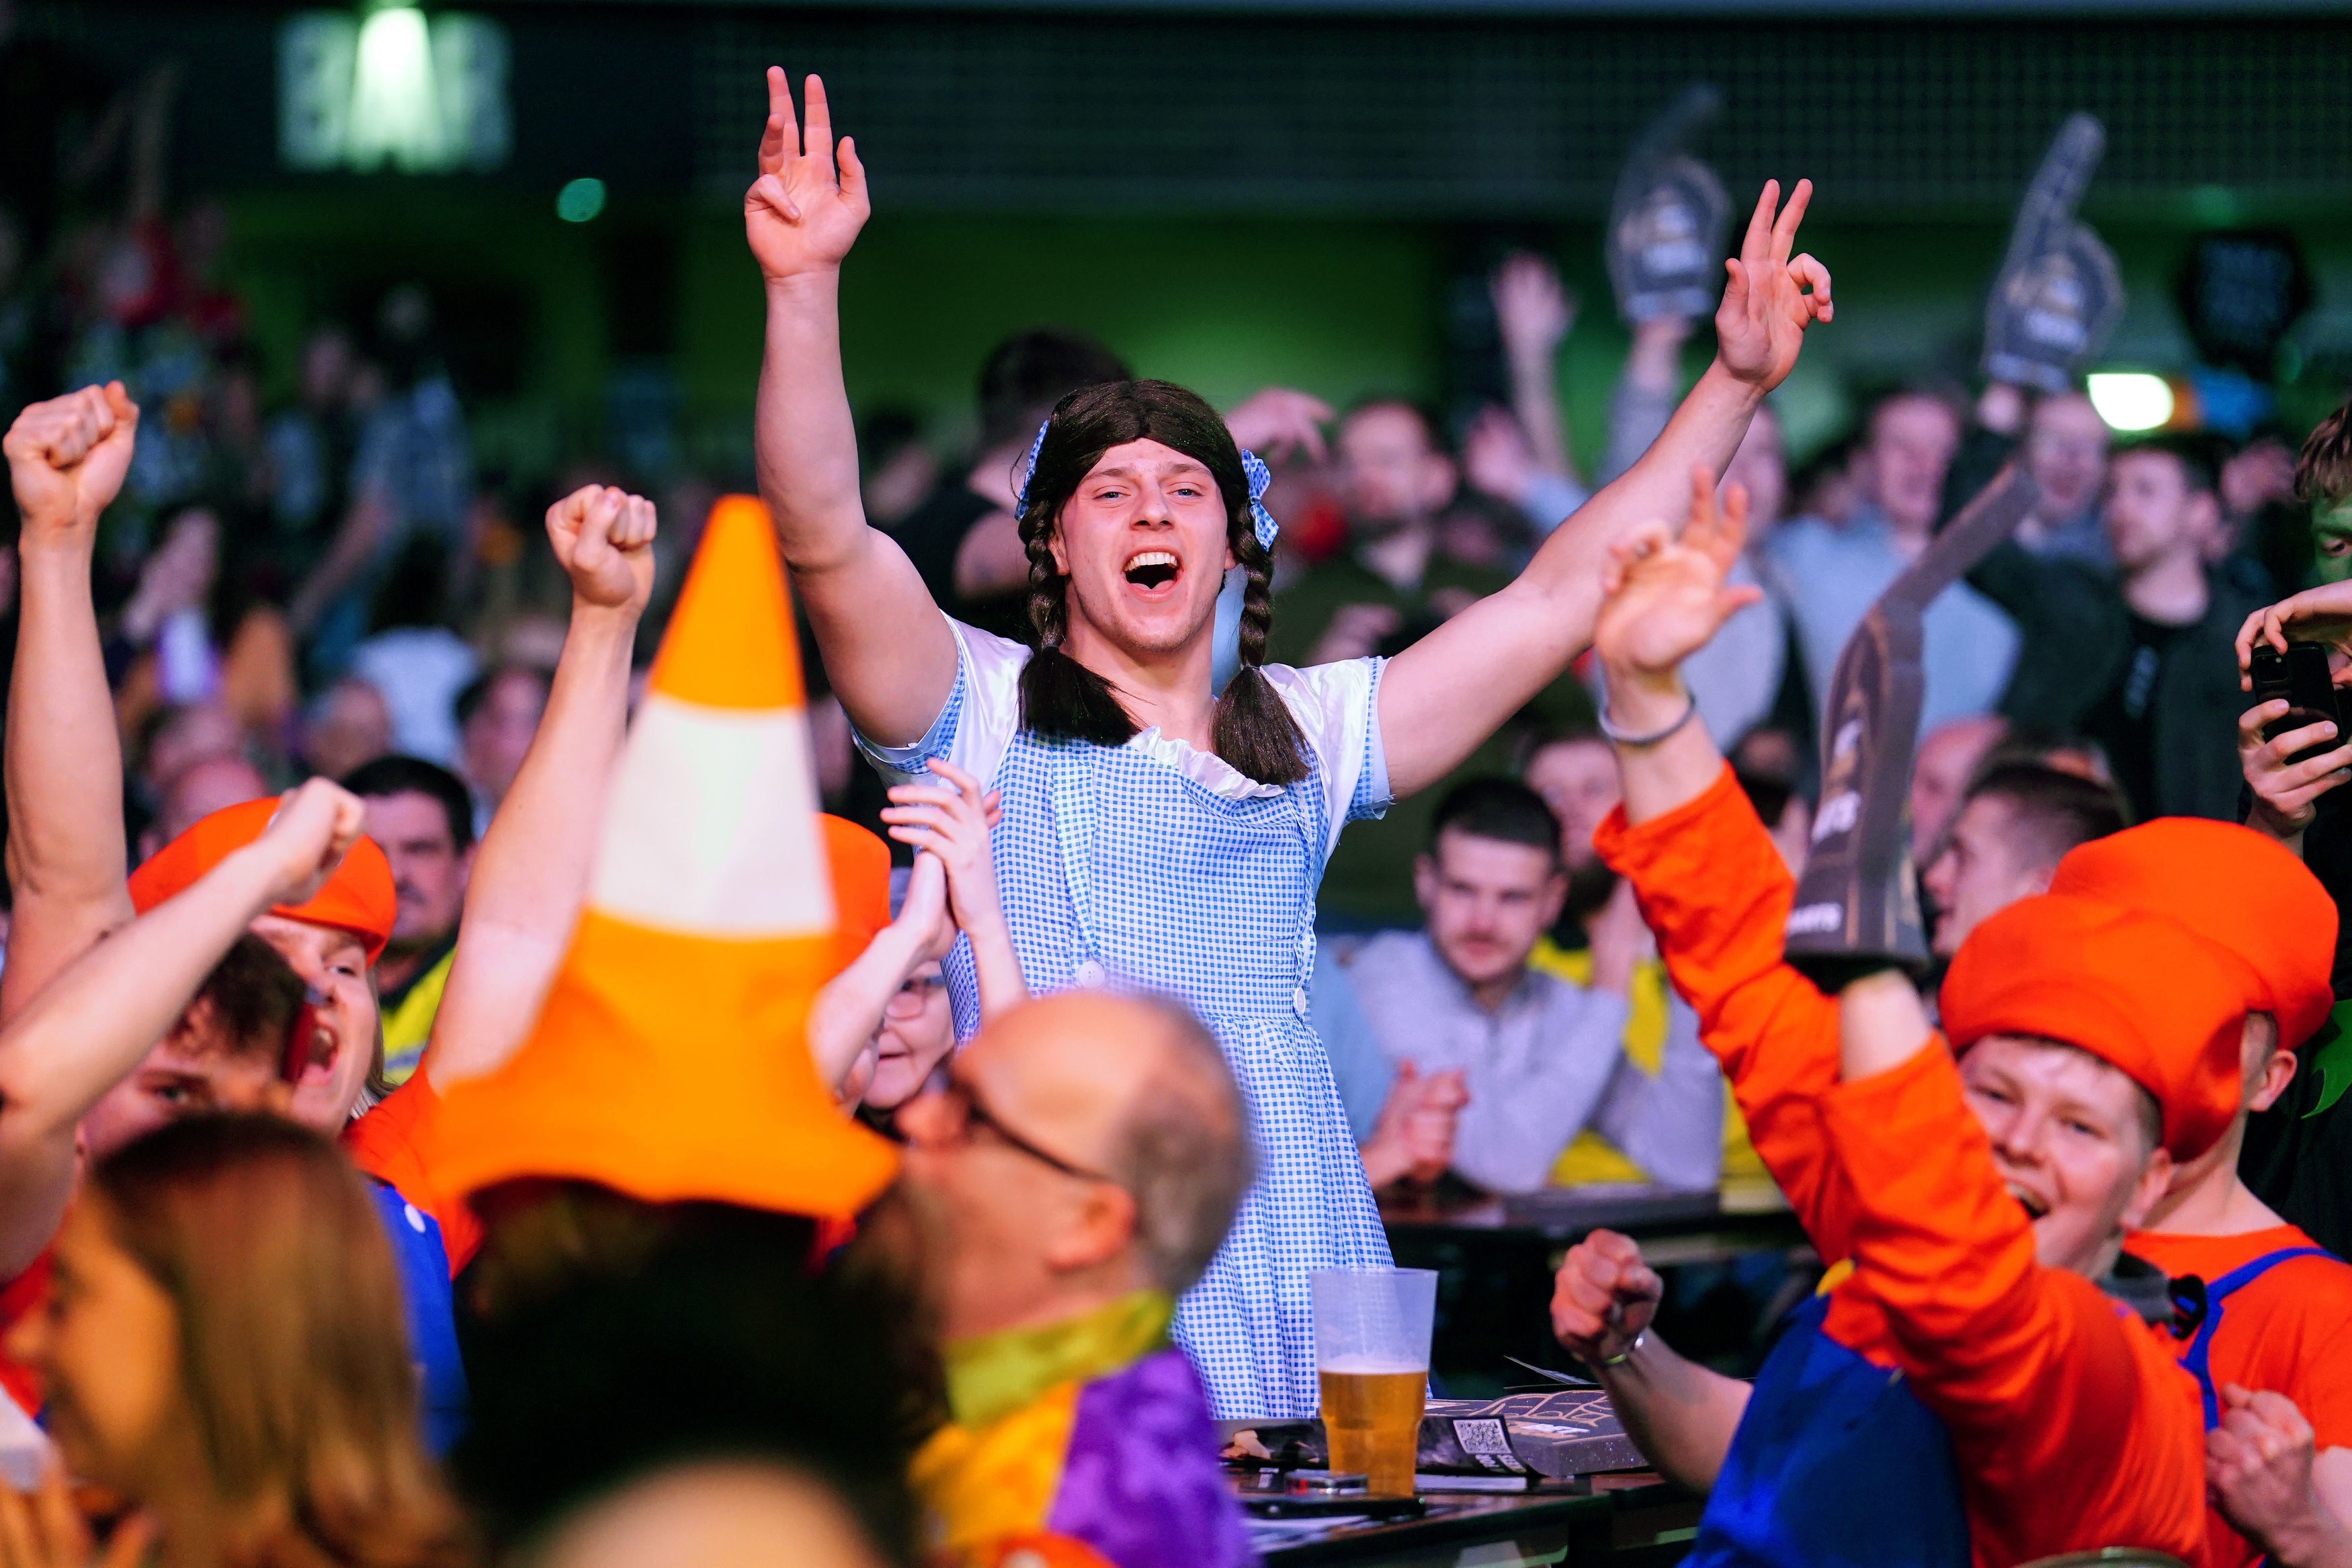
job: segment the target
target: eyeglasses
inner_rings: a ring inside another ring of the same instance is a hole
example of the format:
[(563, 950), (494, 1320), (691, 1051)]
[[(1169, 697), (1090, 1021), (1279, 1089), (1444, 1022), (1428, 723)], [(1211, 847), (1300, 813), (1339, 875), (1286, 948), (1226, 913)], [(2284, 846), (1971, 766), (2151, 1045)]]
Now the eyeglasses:
[(968, 1082), (950, 1071), (937, 1092), (946, 1119), (940, 1142), (966, 1141), (975, 1129), (986, 1129), (999, 1143), (1065, 1174), (1083, 1179), (1120, 1185), (1114, 1178), (1067, 1160), (1042, 1147), (1011, 1129), (987, 1108)]

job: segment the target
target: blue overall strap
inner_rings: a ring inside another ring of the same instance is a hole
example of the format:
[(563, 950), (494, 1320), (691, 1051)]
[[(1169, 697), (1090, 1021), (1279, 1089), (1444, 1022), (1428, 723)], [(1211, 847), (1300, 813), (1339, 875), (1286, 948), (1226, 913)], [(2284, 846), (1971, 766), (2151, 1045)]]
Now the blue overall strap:
[(2207, 1311), (2181, 1363), (2196, 1378), (2200, 1389), (2204, 1426), (2209, 1431), (2219, 1425), (2218, 1397), (2210, 1371), (2210, 1343), (2222, 1317), (2225, 1299), (2281, 1263), (2305, 1257), (2333, 1257), (2324, 1249), (2316, 1247), (2287, 1248), (2261, 1256), (2230, 1271), (2207, 1286)]

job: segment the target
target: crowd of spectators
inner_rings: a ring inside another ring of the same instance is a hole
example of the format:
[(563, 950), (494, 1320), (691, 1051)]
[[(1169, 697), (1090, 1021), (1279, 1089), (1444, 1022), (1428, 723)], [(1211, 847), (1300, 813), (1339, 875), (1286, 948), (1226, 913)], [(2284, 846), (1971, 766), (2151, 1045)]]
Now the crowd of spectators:
[[(127, 209), (118, 220), (0, 215), (0, 416), (98, 385), (137, 444), (91, 547), (89, 596), (120, 756), (120, 848), (142, 913), (205, 888), (222, 938), (327, 895), (317, 874), (365, 832), (391, 890), (363, 959), (378, 1046), (323, 1128), (436, 1094), (420, 1071), (487, 883), (518, 904), (518, 861), (564, 831), (579, 862), (602, 761), (556, 806), (544, 773), (595, 724), (555, 717), (584, 632), (533, 584), (563, 585), (634, 657), (612, 665), (607, 719), (641, 695), (678, 573), (707, 522), (694, 500), (655, 532), (643, 498), (580, 486), (550, 514), (559, 574), (507, 519), (511, 500), (470, 462), (463, 392), (437, 357), (429, 294), (393, 288), (365, 324), (319, 324), (271, 410), (238, 299), (216, 285), (220, 209), (164, 207), (154, 146), (174, 84), (160, 74), (124, 108)], [(1769, 840), (1742, 871), (1769, 890), (1805, 873), (1829, 685), (1855, 624), (2006, 462), (2037, 486), (2029, 519), (1926, 610), (1922, 730), (1910, 784), (1911, 882), (1940, 962), (2057, 881), (2074, 852), (2155, 817), (2246, 821), (2344, 889), (2340, 784), (2352, 749), (2305, 758), (2241, 689), (2251, 622), (2341, 630), (2352, 605), (2287, 597), (2339, 577), (2352, 450), (2345, 411), (2313, 433), (2181, 431), (2117, 441), (2084, 394), (1921, 382), (1861, 399), (1853, 434), (1796, 475), (1772, 404), (1763, 404), (1721, 476), (1745, 505), (1745, 537), (1721, 573), (1744, 601), (1672, 663), (1706, 737), (1674, 788), (1722, 817), (1722, 761)], [(1596, 669), (1569, 668), (1426, 787), (1338, 840), (1319, 879), (1310, 984), (1295, 999), (1324, 1047), (1363, 1172), (1391, 1204), (1441, 1204), (1601, 1184), (1769, 1188), (1766, 1159), (1629, 873), (1625, 772)], [(852, 727), (804, 627), (814, 788), (835, 815), (835, 872), (889, 843), (891, 892), (816, 1000), (808, 1032), (819, 1080), (866, 1125), (910, 1142), (905, 1222), (946, 1237), (948, 1285), (929, 1302), (949, 1343), (1066, 1315), (1120, 1351), (1080, 1371), (1127, 1396), (1184, 1365), (1163, 1335), (1250, 1187), (1249, 1118), (1219, 1040), (1181, 1005), (1087, 994), (1031, 1002), (992, 863), (1003, 801), (943, 754), (919, 784)], [(1522, 251), (1486, 279), (1507, 392), (1469, 410), (1379, 394), (1337, 410), (1309, 391), (1267, 387), (1223, 414), (1233, 441), (1271, 464), (1265, 505), (1289, 524), (1269, 561), (1233, 566), (1218, 598), (1217, 689), (1268, 665), (1329, 665), (1402, 653), (1511, 583), (1577, 508), (1654, 448), (1677, 406), (1689, 319), (1638, 322), (1592, 474), (1579, 471), (1556, 384), (1574, 306), (1550, 261)], [(64, 1126), (103, 1132), (91, 1202), (19, 1238), (75, 1278), (138, 1264), (194, 1278), (192, 1296), (262, 1288), (234, 1246), (174, 1261), (185, 1228), (125, 1236), (166, 1204), (237, 1211), (233, 1175), (262, 1170), (302, 1199), (286, 1228), (383, 1311), (383, 1257), (335, 1253), (365, 1197), (281, 1121), (273, 1073), (325, 998), (241, 944), (189, 982), (152, 1066), (224, 1084), (222, 1120), (143, 1137), (170, 1083), (110, 1103), (102, 1082)], [(863, 508), (955, 622), (1034, 647), (1045, 571), (1024, 489), (1050, 413), (1135, 370), (1089, 335), (1044, 327), (1006, 339), (979, 369), (979, 436), (967, 453), (932, 450), (911, 418), (879, 411), (860, 428)], [(552, 1427), (545, 1357), (559, 1330), (604, 1345), (613, 1312), (667, 1312), (698, 1269), (723, 1289), (803, 1291), (731, 1273), (743, 1254), (821, 1251), (814, 1229), (570, 1194), (544, 1245), (586, 1295), (534, 1295), (530, 1261), (492, 1250), (476, 1313), (493, 1373), (468, 1473), (492, 1533), (545, 1529), (565, 1503), (516, 1454)], [(2351, 1212), (2326, 1091), (2269, 1073), (2240, 1094), (2213, 1192), (2256, 1196), (2339, 1249)], [(457, 1559), (453, 1506), (412, 1444), (383, 1437), (398, 1399), (340, 1415), (377, 1461), (389, 1562)], [(898, 1548), (895, 1498), (802, 1498), (776, 1477), (719, 1469), (611, 1502), (660, 1513), (684, 1487), (697, 1520), (809, 1512)], [(467, 1420), (446, 1265), (467, 1266), (462, 1226), (364, 1166), (429, 1249), (438, 1322), (418, 1326), (436, 1444)], [(132, 975), (163, 927), (143, 921), (39, 992), (26, 1038)], [(221, 813), (300, 786), (278, 822), (250, 812), (268, 887), (185, 862)], [(986, 1401), (948, 1367), (949, 1421), (912, 1461), (875, 1419), (867, 1458), (945, 1475)], [(96, 1375), (66, 1333), (24, 1327), (11, 1350), (68, 1390)], [(972, 1180), (958, 1155), (978, 1125), (1035, 1163), (1022, 1180)], [(890, 1287), (866, 1281), (808, 1309), (829, 1331)], [(175, 1459), (74, 1435), (131, 1472)], [(976, 996), (948, 996), (957, 942), (974, 962)], [(1125, 1205), (1074, 1200), (1062, 1177), (1118, 1186)], [(1635, 1276), (1617, 1255), (1582, 1255), (1612, 1291)], [(1607, 1330), (1559, 1328), (1570, 1347), (1617, 1349)], [(753, 1353), (719, 1322), (710, 1365)], [(583, 551), (634, 562), (603, 589)], [(957, 1008), (989, 1026), (957, 1047)], [(13, 568), (4, 628), (20, 637)], [(601, 1248), (631, 1266), (597, 1278)]]

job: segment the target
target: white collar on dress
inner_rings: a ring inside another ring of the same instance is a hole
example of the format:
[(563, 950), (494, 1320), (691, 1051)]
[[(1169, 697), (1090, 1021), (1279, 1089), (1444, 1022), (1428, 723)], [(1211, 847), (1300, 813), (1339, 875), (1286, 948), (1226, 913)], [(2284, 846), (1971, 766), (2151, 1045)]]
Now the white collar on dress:
[(1128, 744), (1223, 799), (1237, 801), (1278, 797), (1285, 792), (1282, 787), (1257, 782), (1244, 776), (1215, 753), (1198, 749), (1183, 740), (1164, 736), (1157, 725), (1132, 737)]

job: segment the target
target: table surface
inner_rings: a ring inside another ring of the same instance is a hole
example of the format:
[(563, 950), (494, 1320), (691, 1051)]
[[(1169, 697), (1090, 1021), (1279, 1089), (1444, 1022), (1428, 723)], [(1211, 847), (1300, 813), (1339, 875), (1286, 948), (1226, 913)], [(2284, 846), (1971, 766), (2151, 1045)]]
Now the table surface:
[(1609, 1518), (1615, 1507), (1611, 1495), (1559, 1489), (1514, 1493), (1429, 1494), (1423, 1498), (1428, 1512), (1417, 1519), (1379, 1522), (1340, 1518), (1280, 1523), (1251, 1520), (1249, 1530), (1266, 1563), (1291, 1568), (1384, 1561), (1451, 1546), (1500, 1540), (1528, 1532), (1552, 1531)]
[(1791, 1214), (1786, 1200), (1770, 1184), (1694, 1190), (1627, 1183), (1544, 1188), (1530, 1194), (1465, 1200), (1401, 1200), (1392, 1196), (1381, 1207), (1382, 1221), (1391, 1228), (1430, 1227), (1451, 1229), (1535, 1232), (1553, 1239), (1573, 1239), (1601, 1228), (1639, 1236), (1752, 1220), (1774, 1221)]

